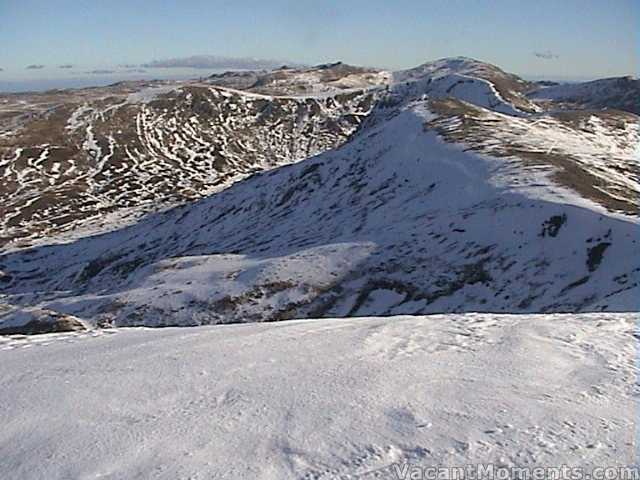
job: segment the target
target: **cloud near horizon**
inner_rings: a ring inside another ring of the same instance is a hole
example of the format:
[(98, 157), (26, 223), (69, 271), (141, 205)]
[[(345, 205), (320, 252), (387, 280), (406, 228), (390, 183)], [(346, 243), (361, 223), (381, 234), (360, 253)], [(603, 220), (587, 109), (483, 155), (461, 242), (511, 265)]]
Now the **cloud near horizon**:
[(103, 75), (116, 73), (116, 71), (115, 70), (103, 69), (98, 69), (94, 70), (84, 72), (87, 74), (96, 75)]
[(287, 61), (267, 59), (260, 59), (241, 57), (227, 57), (211, 55), (197, 55), (195, 56), (156, 60), (139, 66), (146, 68), (184, 68), (207, 69), (240, 69), (244, 70), (271, 69), (279, 67), (285, 64), (292, 65), (292, 63)]
[(558, 57), (560, 56), (548, 50), (547, 51), (541, 52), (534, 52), (534, 55), (538, 58), (549, 60), (556, 59), (560, 58)]

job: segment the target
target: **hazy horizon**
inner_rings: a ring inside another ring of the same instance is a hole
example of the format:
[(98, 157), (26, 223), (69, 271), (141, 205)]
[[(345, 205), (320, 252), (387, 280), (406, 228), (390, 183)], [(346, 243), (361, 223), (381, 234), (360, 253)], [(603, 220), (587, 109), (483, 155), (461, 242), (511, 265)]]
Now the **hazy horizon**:
[[(324, 2), (275, 0), (267, 5), (252, 0), (241, 5), (226, 1), (206, 2), (202, 0), (187, 2), (140, 0), (134, 2), (117, 0), (104, 4), (65, 0), (53, 3), (42, 0), (26, 0), (20, 4), (0, 3), (0, 16), (8, 27), (0, 30), (0, 42), (7, 47), (0, 52), (0, 87), (55, 84), (95, 84), (135, 77), (148, 78), (196, 77), (208, 74), (211, 69), (189, 60), (192, 55), (212, 55), (210, 64), (221, 69), (294, 63), (310, 65), (335, 61), (398, 70), (443, 57), (466, 56), (489, 62), (525, 78), (560, 80), (578, 80), (638, 74), (637, 45), (640, 7), (631, 0), (623, 0), (613, 3), (596, 0), (556, 2), (545, 0), (532, 5), (501, 0), (432, 2), (401, 0), (392, 4), (380, 1)], [(183, 69), (194, 64), (201, 68)]]
[[(87, 71), (89, 67), (85, 68), (74, 66), (74, 71), (66, 76), (62, 73), (57, 76), (55, 70), (46, 68), (38, 69), (39, 76), (34, 78), (3, 79), (0, 71), (0, 93), (11, 93), (40, 92), (58, 89), (69, 89), (99, 87), (106, 86), (123, 81), (162, 80), (171, 80), (176, 81), (203, 78), (213, 74), (236, 69), (232, 68), (153, 68), (142, 71), (130, 71), (116, 67), (112, 71), (108, 69), (104, 71), (93, 70), (98, 73)], [(535, 81), (544, 80), (569, 83), (593, 80), (605, 77), (601, 76), (584, 77), (572, 76), (537, 75), (529, 75), (511, 71), (526, 80)], [(49, 71), (54, 75), (49, 77)], [(294, 63), (283, 61), (282, 63)]]

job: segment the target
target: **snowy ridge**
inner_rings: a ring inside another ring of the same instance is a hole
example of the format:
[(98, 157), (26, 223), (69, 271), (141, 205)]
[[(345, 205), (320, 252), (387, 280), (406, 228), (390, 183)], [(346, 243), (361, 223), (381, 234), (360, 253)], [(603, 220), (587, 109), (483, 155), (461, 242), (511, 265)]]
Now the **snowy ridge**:
[[(383, 70), (350, 66), (340, 62), (308, 68), (282, 68), (269, 72), (229, 72), (196, 82), (123, 82), (109, 87), (51, 92), (40, 94), (8, 95), (0, 98), (0, 215), (0, 244), (17, 248), (54, 241), (63, 241), (133, 223), (143, 215), (212, 194), (255, 172), (295, 162), (340, 145), (351, 135), (381, 96), (388, 104), (396, 95), (402, 98), (426, 95), (433, 99), (457, 99), (492, 111), (520, 117), (543, 114), (544, 109), (566, 108), (566, 103), (536, 99), (537, 86), (481, 61), (460, 57), (439, 60), (393, 74)], [(615, 86), (614, 90), (629, 97), (628, 87), (633, 84), (616, 79), (591, 83)], [(587, 100), (601, 89), (583, 87), (581, 93)], [(615, 143), (618, 133), (608, 129), (606, 133)], [(638, 120), (621, 118), (626, 123)]]
[(492, 110), (512, 115), (523, 115), (527, 113), (538, 112), (539, 108), (524, 95), (531, 89), (531, 85), (514, 75), (507, 73), (492, 65), (465, 57), (456, 57), (429, 62), (415, 68), (394, 73), (393, 80), (396, 91), (403, 86), (405, 90), (419, 91), (433, 98), (443, 98), (452, 97)]
[(4, 385), (0, 392), (0, 440), (5, 455), (0, 465), (1, 478), (113, 478), (174, 480), (178, 478), (263, 479), (396, 479), (403, 462), (419, 466), (461, 466), (478, 463), (517, 467), (568, 465), (589, 468), (633, 465), (637, 413), (636, 314), (530, 315), (471, 314), (422, 317), (338, 319), (185, 329), (120, 329), (18, 338), (0, 337), (0, 373)]
[(74, 91), (0, 97), (0, 379), (0, 478), (246, 479), (415, 479), (420, 467), (494, 464), (497, 478), (519, 477), (507, 468), (579, 466), (587, 476), (594, 467), (622, 467), (637, 464), (638, 343), (640, 302), (639, 123), (636, 114), (614, 110), (592, 91), (578, 101), (534, 98), (536, 86), (482, 62), (455, 57), (394, 74), (337, 63), (299, 69), (224, 74), (195, 82), (148, 82)]

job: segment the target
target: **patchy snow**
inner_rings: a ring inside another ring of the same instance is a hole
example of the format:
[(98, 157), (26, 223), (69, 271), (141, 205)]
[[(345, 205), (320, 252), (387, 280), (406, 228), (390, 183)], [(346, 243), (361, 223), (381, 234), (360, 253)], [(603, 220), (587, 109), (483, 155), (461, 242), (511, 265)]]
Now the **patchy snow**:
[(249, 72), (244, 75), (238, 75), (235, 71), (209, 77), (207, 83), (228, 87), (236, 86), (244, 91), (248, 91), (281, 97), (292, 96), (321, 96), (334, 95), (339, 92), (346, 92), (387, 86), (391, 81), (392, 73), (388, 71), (352, 66), (339, 62), (307, 68), (291, 68), (285, 67), (268, 72)]
[(586, 468), (631, 465), (635, 460), (635, 424), (637, 416), (636, 314), (526, 315), (467, 314), (412, 317), (313, 320), (261, 324), (151, 330), (121, 329), (21, 337), (0, 337), (0, 424), (0, 478), (210, 479), (395, 479), (403, 463), (425, 466), (459, 466), (489, 462), (501, 467), (570, 466)]
[(74, 110), (72, 114), (67, 121), (66, 130), (74, 131), (84, 125), (86, 120), (83, 120), (83, 117), (94, 110), (86, 103), (79, 107)]
[[(314, 97), (275, 97), (193, 82), (155, 85), (136, 85), (136, 90), (120, 85), (78, 93), (76, 97), (63, 92), (53, 96), (56, 103), (50, 110), (62, 113), (54, 116), (40, 113), (50, 125), (44, 132), (38, 131), (39, 145), (33, 145), (29, 128), (6, 144), (0, 144), (0, 246), (18, 247), (75, 236), (77, 230), (86, 231), (88, 222), (92, 229), (109, 230), (123, 223), (101, 220), (118, 216), (128, 223), (142, 214), (206, 196), (258, 171), (298, 161), (336, 146), (345, 141), (371, 109), (373, 93), (364, 90), (334, 91)], [(27, 209), (25, 197), (37, 199)], [(48, 161), (54, 148), (56, 162)]]
[[(632, 204), (640, 192), (640, 147), (637, 140), (640, 134), (640, 124), (625, 115), (611, 115), (607, 112), (575, 112), (540, 116), (516, 117), (485, 109), (474, 108), (464, 116), (444, 116), (432, 123), (447, 138), (452, 138), (463, 146), (490, 156), (513, 159), (513, 169), (503, 168), (497, 183), (507, 184), (523, 193), (528, 191), (537, 198), (563, 198), (572, 203), (606, 211), (594, 201), (570, 190), (563, 192), (558, 184), (549, 178), (556, 172), (564, 170), (575, 176), (577, 172), (583, 172), (589, 179), (584, 181), (609, 198)], [(528, 168), (523, 171), (521, 159), (530, 159)], [(547, 189), (555, 191), (549, 196), (543, 192), (545, 183)], [(554, 156), (571, 162), (557, 162), (554, 166)]]

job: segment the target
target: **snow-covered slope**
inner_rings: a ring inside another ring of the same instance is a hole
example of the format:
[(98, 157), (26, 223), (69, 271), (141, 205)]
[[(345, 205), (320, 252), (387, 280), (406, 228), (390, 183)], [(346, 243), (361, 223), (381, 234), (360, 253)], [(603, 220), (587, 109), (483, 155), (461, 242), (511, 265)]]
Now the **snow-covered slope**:
[(622, 110), (640, 115), (640, 80), (629, 77), (616, 77), (580, 83), (564, 84), (549, 86), (530, 92), (529, 97), (542, 104), (549, 103), (551, 107), (566, 104), (573, 106), (601, 109), (606, 108)]
[[(4, 273), (0, 290), (9, 306), (5, 322), (27, 308), (61, 312), (94, 324), (138, 325), (186, 325), (326, 316), (351, 316), (462, 311), (519, 312), (637, 310), (639, 294), (638, 220), (606, 200), (620, 194), (618, 186), (638, 191), (636, 177), (620, 178), (611, 166), (601, 167), (599, 160), (617, 148), (619, 167), (629, 170), (638, 163), (634, 147), (604, 140), (618, 128), (597, 120), (593, 141), (556, 117), (520, 118), (461, 103), (463, 112), (402, 85), (385, 96), (347, 145), (293, 165), (256, 175), (204, 200), (148, 217), (130, 228), (61, 245), (7, 254), (0, 257), (0, 268)], [(583, 196), (579, 183), (597, 172), (610, 187), (598, 189), (602, 196)], [(470, 140), (470, 146), (447, 142)]]
[(493, 478), (507, 478), (511, 467), (581, 467), (589, 474), (594, 467), (636, 465), (635, 451), (638, 389), (636, 356), (637, 314), (548, 315), (472, 315), (341, 319), (159, 330), (128, 329), (17, 338), (0, 337), (0, 455), (1, 479), (260, 479), (398, 479), (409, 463), (416, 467), (492, 464), (502, 470)]

